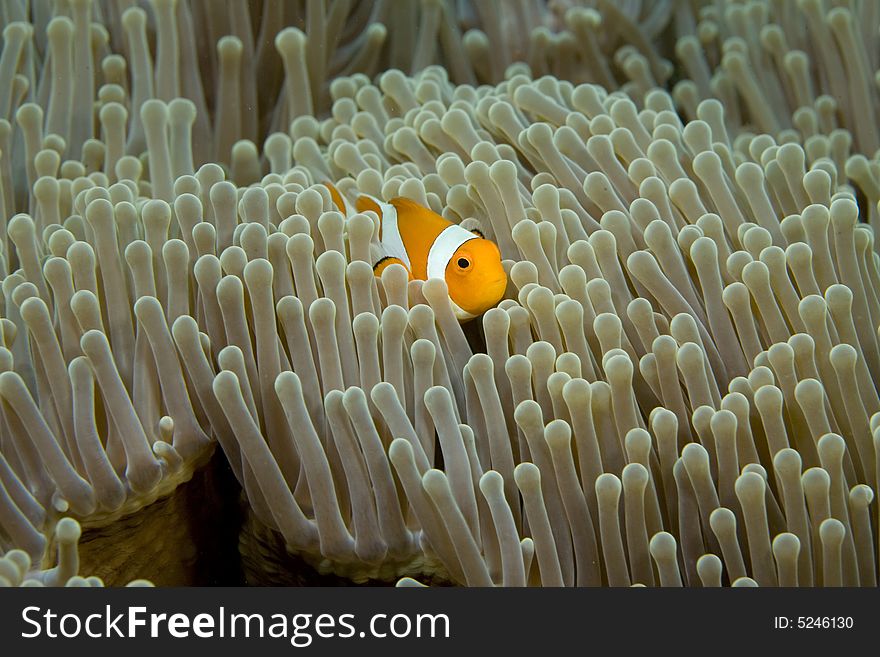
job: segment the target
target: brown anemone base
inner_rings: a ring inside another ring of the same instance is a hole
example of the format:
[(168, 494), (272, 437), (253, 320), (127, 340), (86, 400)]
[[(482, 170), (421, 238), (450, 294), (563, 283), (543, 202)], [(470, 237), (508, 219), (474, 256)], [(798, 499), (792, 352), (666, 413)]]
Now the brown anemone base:
[[(406, 575), (433, 586), (449, 585), (449, 581), (439, 564), (429, 564), (420, 559), (409, 564), (389, 565), (377, 569), (364, 565), (360, 567), (352, 565), (329, 564), (325, 561), (315, 564), (309, 557), (290, 553), (280, 533), (262, 523), (251, 510), (247, 508), (239, 537), (239, 547), (245, 582), (250, 586), (391, 586), (402, 576)], [(323, 572), (333, 568), (346, 569), (346, 574), (342, 575), (337, 572)]]
[(109, 523), (89, 526), (88, 520), (83, 521), (83, 533), (79, 544), (80, 572), (100, 577), (107, 586), (122, 586), (135, 579), (147, 579), (157, 586), (189, 586), (240, 585), (242, 581), (235, 541), (240, 521), (237, 506), (238, 486), (218, 451), (209, 462), (197, 468), (190, 479), (179, 484), (170, 492), (141, 508)]

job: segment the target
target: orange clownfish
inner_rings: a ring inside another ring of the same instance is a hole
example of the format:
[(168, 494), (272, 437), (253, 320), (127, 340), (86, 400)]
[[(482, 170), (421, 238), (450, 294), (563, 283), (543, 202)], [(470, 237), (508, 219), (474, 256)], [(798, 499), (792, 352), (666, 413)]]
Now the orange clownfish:
[(348, 217), (357, 212), (374, 211), (380, 219), (380, 250), (383, 255), (374, 265), (374, 272), (378, 277), (390, 264), (402, 264), (408, 272), (410, 280), (426, 280), (430, 278), (441, 278), (446, 281), (453, 310), (460, 321), (466, 321), (477, 317), (496, 305), (503, 298), (507, 285), (507, 275), (502, 265), (500, 252), (496, 244), (479, 234), (462, 228), (410, 199), (400, 197), (384, 202), (367, 195), (358, 196), (353, 206), (331, 183), (325, 183), (337, 208)]

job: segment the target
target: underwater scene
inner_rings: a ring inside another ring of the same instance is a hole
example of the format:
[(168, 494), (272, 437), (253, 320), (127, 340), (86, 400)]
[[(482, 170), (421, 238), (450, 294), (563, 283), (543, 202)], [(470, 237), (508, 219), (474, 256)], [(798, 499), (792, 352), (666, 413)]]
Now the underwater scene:
[(880, 1), (856, 0), (0, 0), (0, 586), (194, 586), (831, 587), (878, 586), (880, 456), (880, 62)]

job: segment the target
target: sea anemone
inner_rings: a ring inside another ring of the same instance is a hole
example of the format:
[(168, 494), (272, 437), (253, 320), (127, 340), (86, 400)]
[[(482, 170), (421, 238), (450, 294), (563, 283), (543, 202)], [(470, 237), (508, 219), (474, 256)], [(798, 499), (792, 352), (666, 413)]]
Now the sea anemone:
[[(287, 481), (290, 531), (319, 545), (318, 569), (347, 574), (351, 558), (363, 569), (352, 476), (354, 452), (341, 451), (357, 435), (364, 460), (358, 477), (388, 474), (369, 465), (370, 446), (384, 439), (403, 497), (379, 500), (380, 482), (372, 478), (378, 527), (400, 531), (404, 507), (422, 535), (394, 534), (415, 561), (395, 567), (467, 584), (697, 584), (748, 577), (762, 585), (786, 582), (868, 584), (876, 578), (869, 509), (878, 473), (869, 419), (880, 409), (871, 366), (878, 352), (871, 314), (877, 310), (872, 230), (859, 224), (857, 199), (825, 162), (806, 171), (802, 147), (789, 143), (772, 160), (798, 176), (769, 180), (762, 167), (724, 141), (716, 141), (740, 161), (728, 175), (708, 122), (663, 123), (665, 138), (652, 138), (630, 99), (588, 86), (547, 85), (541, 113), (518, 104), (519, 88), (538, 84), (517, 76), (436, 116), (428, 109), (409, 110), (414, 126), (430, 111), (449, 141), (473, 133), (470, 149), (439, 149), (413, 135), (405, 119), (385, 140), (422, 153), (413, 170), (391, 164), (383, 174), (359, 164), (361, 158), (340, 141), (309, 166), (318, 177), (335, 166), (354, 177), (359, 190), (388, 197), (403, 193), (431, 205), (430, 193), (447, 200), (446, 215), (478, 223), (509, 259), (511, 297), (483, 316), (480, 336), (453, 320), (442, 281), (406, 284), (405, 271), (390, 269), (378, 282), (358, 263), (372, 224), (356, 216), (345, 235), (325, 196), (322, 213), (292, 219), (303, 229), (287, 240), (297, 296), (277, 299), (277, 320), (258, 323), (306, 338), (311, 322), (315, 358), (290, 373), (270, 372), (298, 451), (315, 463), (299, 462), (309, 488), (283, 477), (283, 446), (265, 437), (279, 467), (275, 482)], [(255, 438), (257, 423), (245, 413), (247, 389), (231, 369), (213, 382), (225, 411), (247, 421)], [(271, 313), (272, 264), (256, 261), (243, 270), (251, 297), (268, 300), (252, 316)], [(571, 115), (614, 128), (622, 148), (601, 132), (586, 137), (584, 167), (578, 166)], [(397, 74), (386, 90), (401, 96), (435, 75), (431, 68), (410, 81)], [(308, 496), (336, 488), (338, 503), (311, 509)], [(700, 109), (723, 125), (722, 105), (710, 99)], [(781, 222), (783, 193), (803, 201)], [(506, 142), (505, 118), (519, 116), (515, 143)], [(288, 548), (308, 558), (311, 547), (284, 536)], [(321, 399), (329, 431), (320, 447)], [(671, 97), (655, 90), (651, 102), (671, 105)], [(304, 233), (317, 224), (324, 246)], [(627, 145), (639, 153), (624, 170)], [(264, 403), (263, 366), (256, 360)], [(472, 344), (486, 344), (487, 354), (475, 353)], [(315, 529), (300, 523), (313, 512)], [(793, 551), (799, 568), (787, 568)], [(441, 565), (417, 560), (423, 553)], [(278, 342), (273, 330), (262, 342)], [(635, 140), (642, 127), (645, 147)]]
[[(137, 569), (178, 540), (185, 546), (195, 541), (192, 529), (174, 526), (175, 508), (186, 508), (186, 495), (151, 506), (151, 514), (133, 513), (168, 495), (210, 459), (214, 441), (202, 430), (201, 409), (194, 407), (172, 341), (165, 313), (190, 313), (186, 244), (166, 237), (172, 209), (162, 201), (150, 201), (139, 214), (128, 185), (115, 186), (116, 205), (109, 192), (80, 177), (76, 200), (67, 198), (73, 213), (63, 225), (47, 224), (38, 240), (37, 226), (28, 214), (16, 214), (9, 223), (9, 234), (22, 268), (3, 279), (5, 307), (3, 361), (0, 389), (3, 405), (2, 479), (4, 487), (4, 527), (13, 545), (25, 548), (33, 559), (38, 559), (45, 542), (42, 536), (64, 514), (74, 514), (85, 527), (84, 558), (100, 560), (100, 576), (116, 575), (124, 566)], [(112, 558), (101, 554), (100, 534), (120, 522), (134, 524), (131, 536), (159, 534), (164, 538), (149, 549), (141, 547), (136, 558), (120, 544)], [(59, 202), (58, 181), (42, 177), (39, 183), (54, 185), (55, 211)], [(148, 240), (159, 245), (162, 257), (154, 258)], [(163, 291), (157, 292), (154, 265), (158, 269)], [(194, 558), (194, 547), (180, 547), (189, 554), (184, 563)], [(129, 270), (123, 270), (123, 254)]]
[[(859, 120), (858, 107), (875, 109), (876, 12), (871, 3), (825, 10), (820, 0), (791, 3), (543, 3), (453, 2), (386, 3), (265, 2), (261, 14), (239, 1), (215, 12), (204, 2), (153, 0), (147, 4), (69, 0), (5, 7), (0, 80), (0, 251), (4, 276), (0, 331), (0, 547), (23, 549), (33, 563), (45, 561), (48, 539), (73, 514), (108, 562), (98, 575), (112, 583), (144, 575), (159, 583), (187, 583), (207, 562), (197, 552), (212, 509), (239, 531), (227, 468), (242, 491), (241, 561), (249, 583), (309, 582), (315, 573), (338, 581), (562, 586), (877, 585), (876, 492), (880, 466), (880, 262), (873, 236), (880, 194), (876, 127)], [(378, 217), (370, 211), (345, 219), (322, 183), (330, 181), (345, 195), (404, 196), (498, 243), (510, 281), (505, 300), (471, 324), (458, 323), (443, 280), (411, 281), (400, 265), (372, 275)], [(224, 457), (208, 465), (216, 440)]]

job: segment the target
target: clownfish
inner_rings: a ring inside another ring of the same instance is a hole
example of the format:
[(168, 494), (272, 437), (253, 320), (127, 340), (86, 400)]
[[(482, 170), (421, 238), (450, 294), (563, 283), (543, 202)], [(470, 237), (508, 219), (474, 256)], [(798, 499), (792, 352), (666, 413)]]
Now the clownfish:
[(379, 245), (382, 256), (373, 264), (374, 274), (380, 277), (383, 270), (394, 263), (405, 266), (411, 280), (445, 279), (453, 310), (459, 321), (467, 321), (480, 315), (498, 304), (503, 297), (507, 286), (507, 277), (497, 245), (476, 231), (470, 231), (450, 222), (431, 210), (407, 198), (398, 197), (385, 202), (368, 195), (360, 195), (352, 205), (331, 183), (325, 183), (339, 211), (349, 217), (358, 212), (374, 211), (380, 219)]

